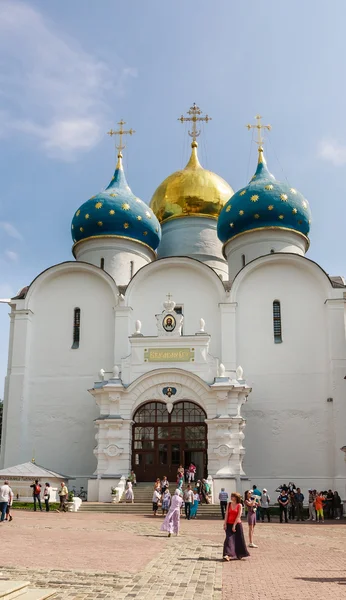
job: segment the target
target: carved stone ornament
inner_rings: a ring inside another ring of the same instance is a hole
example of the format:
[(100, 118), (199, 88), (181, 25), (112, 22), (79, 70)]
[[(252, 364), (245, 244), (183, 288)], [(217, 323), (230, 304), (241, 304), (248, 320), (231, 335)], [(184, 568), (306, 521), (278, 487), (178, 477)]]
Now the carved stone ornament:
[(164, 388), (163, 387), (162, 394), (168, 396), (168, 398), (171, 398), (171, 396), (176, 394), (177, 391), (175, 387), (168, 386)]
[(216, 448), (214, 449), (214, 453), (219, 456), (221, 457), (225, 457), (230, 456), (233, 452), (233, 448), (230, 446), (226, 444), (221, 444)]
[(176, 303), (172, 299), (171, 294), (167, 294), (167, 300), (163, 303), (164, 309), (162, 313), (156, 315), (158, 334), (159, 337), (176, 336), (181, 336), (181, 332), (184, 318), (182, 314), (177, 314), (174, 310)]
[(173, 403), (169, 402), (166, 405), (168, 413), (171, 414), (173, 409)]
[(104, 449), (104, 454), (112, 458), (120, 455), (123, 453), (123, 449), (114, 444), (110, 444), (109, 446)]

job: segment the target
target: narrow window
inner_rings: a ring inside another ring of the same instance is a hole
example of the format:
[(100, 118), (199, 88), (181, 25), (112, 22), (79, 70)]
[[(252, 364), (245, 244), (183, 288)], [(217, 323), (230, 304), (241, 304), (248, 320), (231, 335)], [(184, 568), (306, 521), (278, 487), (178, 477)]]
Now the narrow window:
[(244, 254), (241, 255), (242, 266), (243, 268), (246, 264), (246, 259)]
[(130, 279), (132, 279), (134, 271), (134, 261), (130, 261)]
[(103, 258), (101, 258), (100, 263), (100, 267), (103, 271), (104, 269), (105, 259)]
[(281, 314), (281, 306), (279, 301), (275, 300), (273, 303), (273, 320), (274, 338), (274, 342), (277, 343), (281, 343), (282, 341), (282, 335)]
[(75, 308), (74, 311), (73, 333), (73, 340), (72, 349), (77, 349), (79, 348), (80, 336), (80, 318), (81, 312), (80, 308)]

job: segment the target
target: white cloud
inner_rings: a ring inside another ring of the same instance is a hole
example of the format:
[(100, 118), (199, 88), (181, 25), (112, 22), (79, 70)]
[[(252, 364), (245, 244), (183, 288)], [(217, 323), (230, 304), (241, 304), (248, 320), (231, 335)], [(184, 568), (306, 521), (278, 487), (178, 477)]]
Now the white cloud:
[(324, 139), (319, 142), (318, 149), (318, 156), (323, 159), (331, 163), (336, 166), (341, 166), (346, 164), (346, 145), (342, 145), (335, 140), (329, 139)]
[(9, 250), (5, 250), (5, 256), (11, 261), (16, 262), (18, 259), (18, 254), (16, 252)]
[(2, 221), (0, 221), (0, 227), (8, 236), (18, 240), (21, 241), (23, 240), (23, 236), (21, 234), (16, 228), (15, 226), (8, 222)]
[(116, 97), (124, 93), (125, 85), (129, 78), (136, 76), (136, 70), (121, 63), (121, 59), (112, 69), (104, 62), (84, 51), (74, 40), (68, 39), (50, 22), (31, 6), (16, 0), (1, 0), (0, 5), (0, 108), (0, 135), (5, 136), (17, 131), (37, 139), (49, 155), (69, 160), (74, 158), (77, 152), (87, 150), (97, 144), (109, 124), (110, 118), (114, 119), (114, 102)]

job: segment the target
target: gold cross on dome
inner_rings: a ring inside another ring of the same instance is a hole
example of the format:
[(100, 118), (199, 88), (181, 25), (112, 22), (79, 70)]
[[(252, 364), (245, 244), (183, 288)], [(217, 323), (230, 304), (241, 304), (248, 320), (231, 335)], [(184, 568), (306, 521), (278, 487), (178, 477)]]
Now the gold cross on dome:
[(257, 140), (254, 141), (258, 144), (260, 148), (263, 144), (264, 138), (262, 135), (262, 130), (266, 130), (269, 131), (272, 129), (271, 125), (262, 125), (261, 121), (262, 117), (260, 115), (256, 115), (255, 119), (256, 119), (257, 123), (253, 125), (249, 124), (245, 125), (248, 129), (249, 130), (253, 129), (257, 129)]
[(212, 119), (208, 115), (200, 116), (203, 114), (200, 108), (194, 103), (192, 107), (187, 111), (188, 117), (184, 117), (182, 114), (178, 119), (181, 123), (188, 122), (192, 122), (192, 130), (188, 132), (189, 136), (193, 138), (193, 142), (196, 142), (196, 138), (200, 135), (201, 131), (197, 129), (197, 122), (204, 122), (208, 123)]
[(121, 121), (117, 123), (119, 126), (119, 130), (115, 131), (111, 128), (110, 131), (106, 133), (111, 136), (115, 135), (119, 135), (119, 141), (118, 146), (116, 143), (116, 147), (118, 150), (118, 158), (121, 154), (121, 151), (125, 148), (125, 144), (123, 144), (123, 135), (130, 134), (128, 135), (132, 135), (136, 132), (132, 128), (128, 130), (123, 130), (123, 126), (127, 123), (121, 119)]

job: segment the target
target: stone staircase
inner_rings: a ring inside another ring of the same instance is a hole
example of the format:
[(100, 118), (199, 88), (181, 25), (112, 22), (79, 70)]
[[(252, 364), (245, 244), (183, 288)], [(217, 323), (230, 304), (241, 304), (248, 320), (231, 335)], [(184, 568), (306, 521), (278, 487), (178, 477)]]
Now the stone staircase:
[(45, 600), (55, 595), (56, 590), (48, 588), (30, 588), (30, 583), (25, 581), (0, 580), (0, 600), (12, 600), (16, 599), (21, 600)]
[[(152, 515), (152, 505), (153, 483), (138, 483), (136, 487), (134, 487), (134, 504), (126, 503), (124, 496), (118, 504), (95, 502), (83, 502), (79, 512), (91, 512), (110, 513), (121, 514), (144, 515)], [(199, 504), (197, 518), (200, 519), (221, 519), (221, 514), (219, 504), (210, 505), (204, 504)], [(161, 508), (159, 508), (158, 515), (161, 514)], [(173, 491), (175, 490), (175, 486), (171, 486)]]

